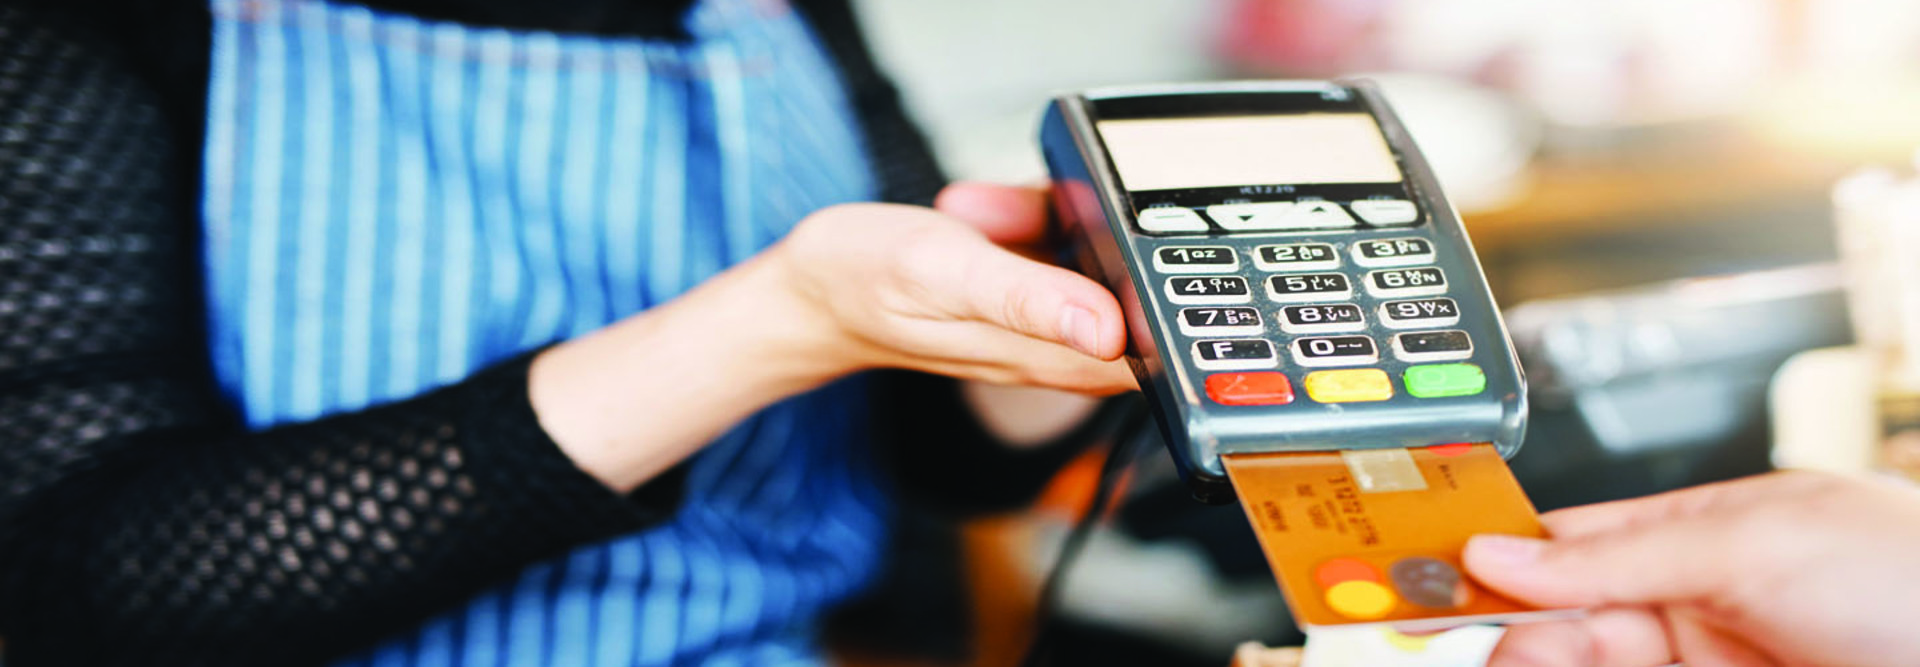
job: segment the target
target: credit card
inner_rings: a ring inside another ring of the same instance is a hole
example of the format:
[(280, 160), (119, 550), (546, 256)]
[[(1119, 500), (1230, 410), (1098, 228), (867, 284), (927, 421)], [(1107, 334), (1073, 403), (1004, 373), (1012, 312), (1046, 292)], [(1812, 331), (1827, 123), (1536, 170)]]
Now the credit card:
[(1578, 610), (1542, 610), (1512, 601), (1470, 581), (1459, 560), (1468, 537), (1482, 532), (1544, 537), (1537, 513), (1497, 451), (1489, 444), (1456, 444), (1421, 448), (1292, 453), (1230, 454), (1223, 457), (1228, 475), (1297, 621), (1306, 628), (1378, 623), (1406, 631), (1434, 630), (1472, 623), (1505, 623), (1577, 616)]

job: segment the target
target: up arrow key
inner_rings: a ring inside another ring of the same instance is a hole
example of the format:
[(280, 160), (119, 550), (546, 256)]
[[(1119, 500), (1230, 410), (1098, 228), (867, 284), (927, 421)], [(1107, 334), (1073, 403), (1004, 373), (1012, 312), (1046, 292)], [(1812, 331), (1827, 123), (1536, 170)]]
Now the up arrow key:
[(1353, 227), (1357, 222), (1337, 204), (1332, 202), (1315, 200), (1298, 202), (1284, 221), (1284, 228), (1291, 229), (1334, 228)]

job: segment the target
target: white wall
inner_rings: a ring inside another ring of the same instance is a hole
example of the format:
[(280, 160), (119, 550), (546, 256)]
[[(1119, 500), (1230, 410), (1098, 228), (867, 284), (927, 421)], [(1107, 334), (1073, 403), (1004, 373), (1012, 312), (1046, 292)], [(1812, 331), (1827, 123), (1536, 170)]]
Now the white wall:
[(941, 161), (952, 177), (1024, 182), (1045, 178), (1034, 142), (1041, 109), (1053, 92), (1099, 85), (1203, 79), (1213, 72), (1209, 37), (1223, 6), (1222, 0), (854, 0), (877, 58), (906, 93), (909, 110), (929, 133)]

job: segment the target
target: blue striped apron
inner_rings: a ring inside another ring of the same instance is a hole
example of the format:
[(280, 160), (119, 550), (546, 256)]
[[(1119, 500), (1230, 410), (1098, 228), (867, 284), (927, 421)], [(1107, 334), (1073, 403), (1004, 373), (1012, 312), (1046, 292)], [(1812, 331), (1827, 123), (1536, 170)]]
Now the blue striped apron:
[[(689, 13), (689, 42), (578, 36), (462, 26), (337, 4), (291, 0), (215, 0), (204, 202), (212, 351), (221, 385), (255, 430), (398, 400), (453, 382), (516, 352), (583, 334), (669, 299), (765, 247), (816, 208), (874, 195), (857, 128), (832, 64), (800, 17), (775, 1), (709, 0)], [(865, 583), (876, 562), (885, 506), (863, 455), (863, 407), (857, 385), (842, 383), (777, 404), (746, 421), (695, 456), (683, 511), (659, 528), (576, 549), (341, 664), (350, 665), (495, 665), (818, 664), (812, 619)]]

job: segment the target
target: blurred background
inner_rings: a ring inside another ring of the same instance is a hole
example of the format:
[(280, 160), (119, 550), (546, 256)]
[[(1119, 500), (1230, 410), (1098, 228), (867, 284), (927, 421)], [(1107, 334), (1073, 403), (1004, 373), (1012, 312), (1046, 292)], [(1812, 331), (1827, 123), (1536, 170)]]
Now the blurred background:
[[(1514, 469), (1541, 509), (1637, 495), (1790, 465), (1852, 469), (1884, 464), (1871, 447), (1903, 408), (1889, 399), (1920, 318), (1912, 293), (1920, 258), (1920, 187), (1904, 181), (1920, 142), (1920, 3), (1913, 0), (1276, 0), (864, 0), (858, 3), (871, 41), (954, 177), (1033, 183), (1046, 177), (1033, 143), (1040, 111), (1052, 93), (1107, 84), (1242, 78), (1368, 77), (1380, 82), (1432, 162), (1468, 226), (1521, 352), (1532, 387), (1533, 427)], [(1222, 665), (1237, 641), (1300, 642), (1237, 506), (1209, 507), (1188, 500), (1160, 450), (1143, 452), (1112, 520), (1099, 530), (1068, 582), (1058, 650), (1081, 664)], [(1089, 494), (1099, 461), (1091, 457), (1064, 473), (1040, 508), (974, 523), (963, 531), (972, 631), (957, 653), (911, 664), (1013, 664), (1031, 631), (1033, 591), (1052, 564), (1064, 528)], [(849, 660), (896, 665), (880, 656)]]

